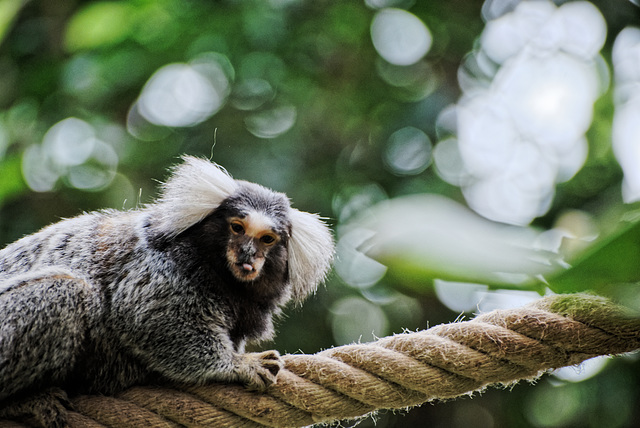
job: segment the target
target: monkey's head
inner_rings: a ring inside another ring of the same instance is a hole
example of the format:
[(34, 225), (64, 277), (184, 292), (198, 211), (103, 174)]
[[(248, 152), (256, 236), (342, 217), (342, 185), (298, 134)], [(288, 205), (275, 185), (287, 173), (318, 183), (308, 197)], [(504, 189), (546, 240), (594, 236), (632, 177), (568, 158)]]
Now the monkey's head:
[(168, 239), (178, 235), (208, 218), (215, 219), (215, 233), (209, 239), (225, 240), (224, 255), (228, 269), (237, 280), (248, 283), (275, 273), (281, 273), (293, 299), (300, 302), (323, 281), (329, 269), (334, 253), (334, 242), (329, 229), (319, 216), (292, 208), (286, 195), (271, 190), (259, 185), (234, 179), (223, 169), (207, 160), (191, 157), (184, 157), (184, 163), (176, 166), (171, 177), (163, 186), (161, 198), (153, 206), (157, 213), (156, 231)]
[(291, 222), (289, 218), (290, 207), (289, 202), (284, 195), (274, 192), (251, 183), (240, 182), (240, 186), (234, 194), (223, 201), (217, 210), (221, 213), (228, 229), (227, 234), (226, 256), (228, 267), (235, 278), (244, 282), (249, 282), (261, 277), (266, 262), (271, 271), (282, 271), (287, 268), (288, 248), (288, 243), (291, 230)]
[(242, 217), (234, 217), (229, 219), (230, 237), (227, 249), (227, 260), (229, 264), (229, 268), (234, 276), (241, 281), (250, 281), (256, 279), (260, 274), (266, 258), (269, 256), (269, 251), (282, 239), (280, 235), (274, 232), (272, 224), (269, 219), (256, 212), (252, 212)]

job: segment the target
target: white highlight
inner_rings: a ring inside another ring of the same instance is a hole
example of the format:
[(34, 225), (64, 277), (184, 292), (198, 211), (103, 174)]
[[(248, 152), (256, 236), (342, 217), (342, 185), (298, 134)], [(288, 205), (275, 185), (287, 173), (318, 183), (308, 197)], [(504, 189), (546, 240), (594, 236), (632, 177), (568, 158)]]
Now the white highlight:
[(197, 125), (215, 114), (224, 104), (230, 90), (228, 80), (221, 65), (211, 59), (187, 64), (176, 63), (167, 65), (159, 69), (149, 80), (144, 87), (137, 102), (137, 111), (149, 122), (156, 125), (174, 127), (185, 127)]
[(615, 100), (616, 107), (613, 125), (613, 150), (624, 172), (623, 187), (622, 186), (624, 202), (630, 203), (640, 200), (640, 62), (640, 29), (630, 27), (621, 31), (614, 43), (612, 59), (615, 72), (616, 84)]
[(524, 225), (547, 212), (553, 200), (556, 184), (569, 180), (578, 172), (586, 160), (588, 149), (585, 133), (591, 125), (593, 104), (608, 85), (608, 76), (598, 53), (606, 37), (606, 23), (597, 8), (588, 2), (571, 2), (558, 7), (549, 1), (523, 1), (511, 12), (489, 21), (481, 37), (481, 49), (471, 54), (460, 71), (460, 83), (465, 93), (457, 106), (457, 139), (447, 139), (436, 147), (434, 156), (438, 173), (444, 180), (461, 187), (470, 207), (489, 219), (511, 224)]
[(245, 123), (249, 132), (258, 137), (268, 139), (275, 138), (283, 134), (292, 128), (296, 121), (297, 115), (297, 111), (295, 107), (287, 105), (256, 113), (246, 118)]
[(602, 371), (611, 360), (611, 356), (600, 356), (598, 357), (592, 358), (583, 362), (578, 366), (572, 366), (559, 368), (552, 372), (553, 376), (563, 381), (574, 383), (584, 381), (593, 377)]
[(375, 16), (371, 25), (371, 36), (373, 44), (379, 55), (391, 64), (405, 66), (418, 62), (430, 49), (432, 42), (432, 37), (428, 29), (420, 19), (411, 13), (401, 9), (386, 8), (379, 11)]
[(63, 120), (57, 123), (48, 130), (43, 139), (43, 148), (48, 151), (53, 161), (60, 165), (70, 166), (71, 165), (79, 165), (87, 161), (93, 151), (96, 141), (94, 128), (86, 122), (77, 118), (72, 117)]
[(423, 132), (416, 128), (408, 126), (400, 129), (392, 134), (389, 139), (387, 145), (384, 158), (386, 164), (392, 172), (398, 175), (410, 175), (422, 173), (430, 164), (431, 160), (431, 142), (428, 136)]
[[(45, 134), (41, 145), (32, 145), (25, 151), (23, 159), (23, 172), (25, 180), (34, 191), (51, 191), (61, 177), (66, 177), (68, 185), (80, 189), (102, 189), (111, 183), (115, 176), (119, 159), (117, 153), (112, 146), (98, 137), (96, 128), (83, 120), (73, 117), (69, 117), (53, 125)], [(101, 134), (105, 133), (103, 128)]]

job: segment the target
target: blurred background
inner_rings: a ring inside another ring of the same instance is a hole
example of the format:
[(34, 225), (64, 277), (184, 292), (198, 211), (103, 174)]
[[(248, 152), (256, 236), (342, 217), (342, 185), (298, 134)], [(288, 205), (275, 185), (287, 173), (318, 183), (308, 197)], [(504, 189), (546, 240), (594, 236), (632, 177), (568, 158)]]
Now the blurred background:
[[(558, 1), (476, 0), (433, 2), (410, 0), (217, 0), (48, 1), (0, 0), (0, 242), (2, 246), (61, 218), (101, 208), (133, 209), (153, 200), (159, 182), (182, 154), (203, 156), (223, 165), (234, 177), (254, 181), (288, 194), (297, 208), (326, 216), (336, 234), (338, 257), (329, 281), (302, 308), (290, 308), (280, 321), (274, 347), (283, 352), (313, 352), (330, 347), (472, 317), (478, 311), (518, 306), (547, 293), (595, 289), (639, 307), (640, 294), (632, 283), (640, 279), (637, 221), (640, 195), (640, 9), (637, 0)], [(394, 427), (633, 427), (640, 423), (640, 365), (635, 354), (611, 360), (597, 359), (577, 369), (561, 370), (536, 382), (403, 412), (382, 412), (359, 426)], [(625, 283), (609, 294), (607, 282)], [(595, 274), (588, 266), (602, 266)]]

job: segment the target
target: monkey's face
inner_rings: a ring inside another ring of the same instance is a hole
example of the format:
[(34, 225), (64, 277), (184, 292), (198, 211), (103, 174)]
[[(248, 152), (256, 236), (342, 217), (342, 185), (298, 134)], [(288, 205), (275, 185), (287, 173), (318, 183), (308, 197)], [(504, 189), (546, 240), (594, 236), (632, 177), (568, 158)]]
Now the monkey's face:
[(252, 211), (243, 216), (236, 216), (228, 218), (229, 238), (226, 255), (230, 271), (238, 280), (247, 282), (252, 281), (259, 277), (271, 250), (278, 245), (282, 238), (276, 231), (276, 226), (270, 217), (257, 211)]

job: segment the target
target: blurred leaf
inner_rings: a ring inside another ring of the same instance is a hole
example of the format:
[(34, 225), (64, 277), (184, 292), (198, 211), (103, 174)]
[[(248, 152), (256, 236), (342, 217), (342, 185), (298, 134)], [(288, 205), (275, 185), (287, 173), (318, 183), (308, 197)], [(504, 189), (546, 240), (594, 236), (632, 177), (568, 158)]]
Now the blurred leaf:
[(66, 47), (69, 51), (75, 51), (113, 45), (125, 39), (130, 33), (133, 22), (133, 7), (125, 3), (117, 2), (102, 2), (98, 3), (92, 3), (81, 9), (70, 19), (67, 29), (65, 41)]
[(329, 21), (327, 27), (327, 32), (333, 35), (342, 43), (346, 43), (352, 45), (360, 44), (367, 33), (370, 22), (370, 12), (356, 4), (342, 3), (338, 3), (329, 10)]
[(7, 33), (13, 21), (16, 17), (21, 8), (25, 2), (22, 0), (0, 0), (0, 40), (4, 39), (5, 34)]
[(557, 293), (566, 293), (592, 290), (604, 295), (611, 295), (609, 288), (616, 284), (627, 284), (640, 281), (640, 221), (631, 224), (618, 232), (600, 241), (588, 250), (574, 262), (572, 267), (546, 278), (551, 289)]
[[(359, 251), (389, 267), (388, 275), (405, 286), (418, 289), (436, 279), (458, 282), (469, 282), (485, 284), (498, 288), (533, 289), (539, 291), (539, 285), (533, 278), (555, 270), (557, 254), (537, 248), (536, 241), (541, 233), (533, 228), (504, 225), (484, 219), (457, 202), (443, 196), (426, 194), (400, 197), (385, 201), (369, 209), (366, 215), (349, 226), (351, 235), (342, 234), (341, 243), (347, 236), (356, 248), (354, 253)], [(356, 271), (368, 268), (358, 265), (359, 261), (345, 253), (341, 262)], [(360, 239), (352, 238), (359, 235)]]
[(21, 167), (21, 156), (16, 156), (2, 160), (0, 163), (0, 205), (4, 200), (21, 193), (26, 190), (26, 186), (22, 176)]

